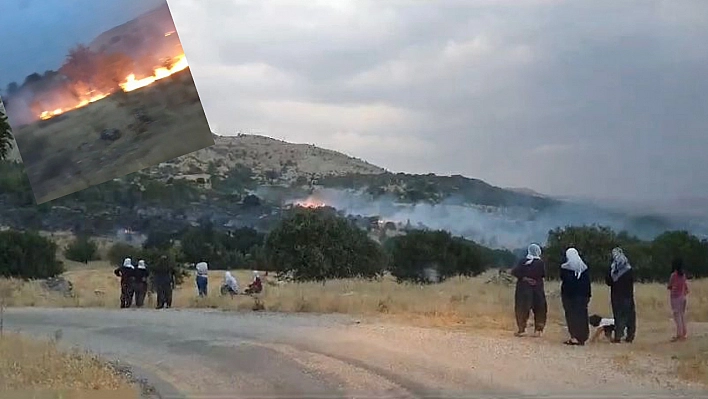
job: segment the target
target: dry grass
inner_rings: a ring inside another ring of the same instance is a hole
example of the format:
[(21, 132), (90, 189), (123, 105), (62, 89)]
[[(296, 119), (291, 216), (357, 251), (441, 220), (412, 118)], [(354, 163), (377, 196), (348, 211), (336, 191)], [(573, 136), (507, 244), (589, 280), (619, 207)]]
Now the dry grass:
[[(59, 350), (55, 340), (40, 341), (30, 339), (19, 334), (4, 332), (0, 338), (0, 396), (9, 397), (9, 391), (39, 391), (47, 393), (66, 391), (118, 391), (131, 394), (125, 398), (136, 397), (137, 390), (127, 380), (120, 376), (109, 366), (96, 357), (88, 353), (78, 351), (66, 352)], [(14, 397), (21, 397), (18, 392)]]
[[(145, 168), (212, 145), (214, 141), (189, 70), (187, 69), (145, 88), (128, 93), (120, 92), (84, 107), (45, 121), (39, 121), (15, 130), (16, 139), (38, 203), (45, 202), (71, 193)], [(114, 142), (100, 140), (100, 134), (103, 129), (119, 129), (123, 136)], [(140, 112), (150, 119), (150, 123), (138, 117)]]
[[(387, 277), (380, 281), (346, 280), (330, 281), (325, 284), (312, 283), (273, 285), (266, 283), (264, 293), (258, 297), (268, 311), (291, 312), (338, 313), (360, 316), (384, 317), (390, 320), (426, 326), (473, 330), (479, 333), (498, 334), (502, 331), (512, 331), (515, 327), (513, 317), (513, 287), (486, 283), (487, 275), (482, 277), (453, 279), (439, 285), (423, 286), (399, 284)], [(625, 365), (649, 353), (660, 356), (675, 364), (675, 372), (688, 380), (708, 383), (708, 324), (702, 325), (708, 321), (708, 280), (691, 281), (691, 294), (688, 311), (692, 338), (687, 342), (673, 344), (668, 342), (673, 328), (666, 290), (662, 284), (639, 284), (636, 288), (636, 299), (639, 322), (639, 336), (632, 346), (622, 346), (616, 360)], [(10, 306), (106, 307), (118, 308), (119, 283), (106, 262), (94, 262), (88, 267), (72, 267), (64, 276), (74, 284), (75, 294), (71, 299), (45, 292), (38, 282), (3, 281)], [(191, 276), (175, 291), (173, 305), (179, 308), (214, 308), (226, 310), (252, 310), (255, 300), (250, 296), (222, 297), (218, 291), (223, 278), (223, 272), (213, 270), (210, 274), (209, 297), (198, 298), (194, 281)], [(556, 282), (547, 282), (549, 319), (546, 340), (561, 340), (564, 336), (562, 309), (556, 293), (558, 286)], [(607, 286), (594, 285), (591, 312), (611, 316)], [(234, 272), (242, 287), (251, 280), (251, 271), (241, 270)], [(154, 298), (148, 298), (147, 305), (154, 306)]]

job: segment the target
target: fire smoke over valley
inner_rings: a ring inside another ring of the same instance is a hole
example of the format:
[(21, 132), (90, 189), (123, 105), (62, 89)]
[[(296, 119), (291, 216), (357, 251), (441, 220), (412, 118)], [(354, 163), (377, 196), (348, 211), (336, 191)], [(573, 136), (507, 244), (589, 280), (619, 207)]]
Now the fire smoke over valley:
[(494, 248), (506, 248), (512, 250), (525, 247), (531, 242), (545, 243), (549, 230), (570, 225), (589, 225), (596, 224), (610, 227), (618, 231), (625, 230), (641, 238), (650, 239), (668, 229), (686, 229), (708, 238), (708, 225), (697, 223), (693, 224), (674, 219), (623, 214), (590, 205), (567, 202), (540, 211), (522, 207), (510, 208), (465, 204), (459, 198), (450, 198), (438, 204), (422, 203), (401, 203), (390, 197), (374, 198), (363, 191), (345, 190), (322, 188), (314, 191), (310, 196), (289, 201), (291, 205), (312, 208), (330, 206), (349, 215), (370, 216), (377, 216), (386, 221), (391, 221), (400, 225), (408, 223), (414, 228), (442, 229)]

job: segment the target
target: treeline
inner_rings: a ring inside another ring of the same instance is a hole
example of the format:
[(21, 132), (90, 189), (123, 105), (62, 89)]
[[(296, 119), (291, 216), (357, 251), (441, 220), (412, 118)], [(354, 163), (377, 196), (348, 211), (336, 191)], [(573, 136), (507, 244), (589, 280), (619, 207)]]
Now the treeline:
[[(152, 231), (141, 248), (119, 243), (110, 248), (104, 258), (117, 266), (126, 257), (145, 260), (149, 264), (155, 264), (161, 255), (168, 255), (170, 262), (183, 273), (181, 266), (207, 260), (212, 270), (245, 268), (268, 271), (295, 281), (320, 281), (343, 278), (376, 279), (388, 272), (400, 282), (429, 283), (442, 281), (457, 276), (476, 276), (490, 268), (513, 266), (518, 258), (508, 250), (494, 250), (444, 231), (411, 230), (405, 235), (387, 238), (381, 244), (351, 221), (327, 209), (312, 209), (294, 208), (268, 235), (250, 228), (242, 228), (227, 232), (219, 231), (207, 223), (173, 234)], [(588, 264), (593, 279), (601, 280), (609, 267), (611, 249), (617, 246), (624, 248), (634, 266), (637, 278), (642, 281), (664, 281), (670, 272), (671, 259), (679, 256), (684, 259), (687, 272), (694, 278), (706, 277), (708, 270), (708, 242), (683, 231), (667, 232), (650, 241), (642, 241), (625, 233), (618, 233), (600, 226), (558, 228), (550, 232), (544, 254), (550, 278), (556, 277), (566, 249), (571, 246), (576, 247)], [(63, 267), (56, 259), (57, 245), (36, 234), (11, 231), (0, 233), (0, 275), (27, 278), (42, 278), (62, 273)], [(98, 246), (88, 236), (81, 236), (61, 251), (68, 260), (87, 262), (100, 258)]]
[(650, 241), (644, 241), (623, 232), (618, 233), (604, 226), (584, 226), (550, 230), (544, 254), (550, 276), (557, 277), (559, 270), (558, 266), (563, 263), (566, 249), (572, 246), (577, 249), (588, 266), (592, 278), (596, 281), (602, 281), (611, 263), (611, 250), (615, 247), (622, 247), (633, 266), (635, 276), (638, 280), (648, 282), (666, 280), (671, 272), (671, 263), (673, 259), (679, 257), (683, 259), (687, 274), (693, 278), (708, 277), (708, 240), (699, 238), (686, 231), (667, 231)]

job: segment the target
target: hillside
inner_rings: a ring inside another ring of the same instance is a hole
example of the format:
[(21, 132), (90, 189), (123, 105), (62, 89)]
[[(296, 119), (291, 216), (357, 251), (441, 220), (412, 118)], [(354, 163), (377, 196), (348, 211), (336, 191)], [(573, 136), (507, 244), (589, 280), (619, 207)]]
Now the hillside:
[(39, 206), (35, 206), (21, 165), (0, 164), (0, 225), (55, 231), (61, 230), (86, 231), (109, 236), (122, 235), (125, 229), (144, 233), (152, 230), (175, 231), (208, 221), (221, 230), (249, 226), (265, 232), (278, 222), (291, 203), (309, 206), (330, 206), (355, 217), (361, 227), (376, 226), (376, 220), (390, 222), (399, 228), (406, 225), (447, 230), (492, 247), (520, 248), (532, 241), (544, 240), (549, 229), (569, 225), (600, 224), (649, 238), (669, 229), (684, 228), (705, 233), (704, 227), (681, 224), (666, 218), (640, 214), (634, 215), (497, 187), (480, 180), (458, 176), (415, 175), (391, 172), (347, 155), (305, 144), (295, 144), (260, 136), (241, 135), (228, 137), (214, 136), (215, 145)]
[(256, 178), (263, 182), (291, 185), (299, 180), (307, 182), (326, 176), (354, 174), (377, 174), (385, 172), (384, 169), (338, 152), (306, 144), (295, 144), (257, 135), (220, 136), (214, 135), (215, 144), (211, 146), (164, 163), (148, 170), (149, 174), (156, 177), (165, 177), (177, 175), (196, 175), (201, 174), (226, 175), (237, 166), (245, 167), (251, 170)]
[(120, 53), (124, 54), (141, 64), (143, 60), (149, 60), (148, 65), (152, 66), (155, 60), (172, 57), (183, 52), (168, 5), (165, 4), (132, 20), (108, 30), (98, 36), (89, 43), (89, 48), (93, 51), (111, 54)]

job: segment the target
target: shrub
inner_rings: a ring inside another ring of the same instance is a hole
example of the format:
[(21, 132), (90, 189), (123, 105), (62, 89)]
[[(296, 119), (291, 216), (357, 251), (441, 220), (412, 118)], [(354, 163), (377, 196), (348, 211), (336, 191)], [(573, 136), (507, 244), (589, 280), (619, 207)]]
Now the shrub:
[[(408, 281), (419, 283), (430, 283), (436, 280), (442, 281), (450, 277), (459, 275), (472, 276), (482, 273), (494, 261), (490, 253), (482, 250), (489, 250), (471, 241), (458, 237), (453, 237), (448, 231), (437, 231), (411, 230), (407, 235), (393, 238), (387, 246), (390, 252), (391, 260), (391, 273), (399, 282)], [(433, 278), (428, 271), (434, 272), (438, 278)]]
[(33, 232), (22, 232), (14, 230), (0, 232), (0, 275), (6, 277), (13, 277), (27, 279), (42, 279), (57, 276), (64, 271), (63, 264), (56, 259), (57, 245), (52, 241)]
[(267, 262), (277, 274), (290, 276), (297, 281), (324, 281), (328, 279), (361, 277), (362, 278), (372, 278), (381, 275), (387, 263), (386, 255), (380, 245), (368, 237), (366, 233), (349, 221), (334, 214), (325, 209), (308, 209), (298, 208), (278, 225), (266, 238), (264, 249)]
[(88, 262), (100, 259), (98, 252), (98, 245), (87, 237), (85, 236), (78, 237), (65, 248), (64, 253), (65, 257), (70, 260), (87, 264)]

